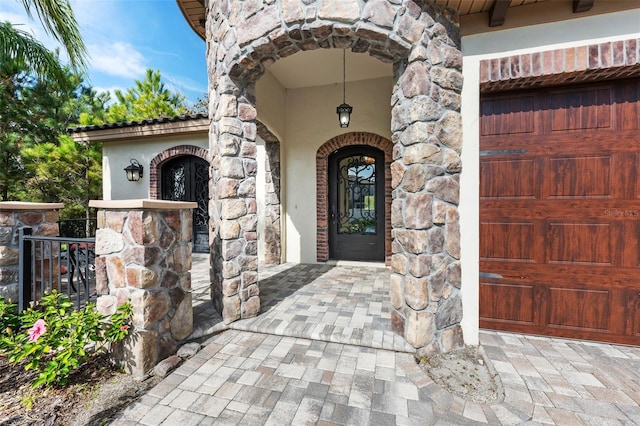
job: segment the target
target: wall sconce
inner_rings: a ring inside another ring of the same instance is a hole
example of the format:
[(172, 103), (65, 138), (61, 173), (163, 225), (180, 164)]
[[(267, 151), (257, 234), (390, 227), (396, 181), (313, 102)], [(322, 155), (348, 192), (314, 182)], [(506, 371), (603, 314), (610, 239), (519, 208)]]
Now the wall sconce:
[(130, 165), (124, 169), (126, 173), (128, 181), (136, 182), (140, 180), (143, 176), (143, 166), (135, 159), (130, 159)]
[(345, 128), (349, 126), (350, 120), (350, 115), (354, 109), (346, 103), (346, 60), (345, 56), (346, 49), (343, 49), (343, 103), (336, 108), (336, 111), (338, 115), (340, 127)]

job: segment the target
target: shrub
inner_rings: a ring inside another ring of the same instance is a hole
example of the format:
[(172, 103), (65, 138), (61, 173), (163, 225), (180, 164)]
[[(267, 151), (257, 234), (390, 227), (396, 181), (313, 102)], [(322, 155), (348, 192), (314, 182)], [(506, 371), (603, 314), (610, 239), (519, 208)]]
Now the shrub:
[[(83, 310), (74, 310), (73, 304), (66, 295), (55, 292), (44, 296), (39, 304), (26, 310), (20, 315), (15, 314), (11, 306), (16, 307), (0, 298), (0, 323), (3, 327), (0, 331), (0, 354), (5, 355), (8, 361), (14, 365), (23, 362), (24, 368), (28, 370), (32, 369), (40, 374), (32, 384), (33, 388), (43, 385), (65, 385), (70, 374), (87, 362), (90, 357), (105, 349), (107, 343), (115, 343), (121, 341), (129, 332), (132, 308), (129, 302), (119, 307), (116, 312), (107, 319), (97, 311), (94, 304), (88, 303)], [(95, 344), (95, 350), (91, 349), (91, 344)]]

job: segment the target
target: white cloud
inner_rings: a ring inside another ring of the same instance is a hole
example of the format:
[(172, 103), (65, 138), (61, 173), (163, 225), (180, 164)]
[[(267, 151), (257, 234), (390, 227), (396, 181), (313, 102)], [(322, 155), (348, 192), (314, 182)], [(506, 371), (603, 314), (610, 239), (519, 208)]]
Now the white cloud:
[(161, 72), (162, 77), (170, 91), (182, 93), (184, 94), (193, 93), (200, 94), (197, 96), (203, 96), (207, 91), (207, 86), (182, 76), (175, 76), (171, 74)]
[(125, 42), (116, 42), (109, 44), (91, 44), (87, 46), (90, 58), (90, 67), (95, 70), (102, 72), (109, 75), (127, 78), (137, 78), (144, 75), (146, 68), (146, 58), (130, 44)]

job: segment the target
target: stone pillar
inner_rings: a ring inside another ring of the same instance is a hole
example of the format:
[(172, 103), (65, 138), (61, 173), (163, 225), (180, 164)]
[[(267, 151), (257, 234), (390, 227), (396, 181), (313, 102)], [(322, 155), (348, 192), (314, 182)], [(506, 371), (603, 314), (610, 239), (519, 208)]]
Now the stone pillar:
[(423, 355), (449, 351), (464, 345), (460, 323), (463, 311), (460, 290), (459, 179), (461, 168), (462, 119), (460, 112), (460, 96), (462, 88), (462, 57), (457, 23), (454, 16), (432, 13), (421, 18), (428, 27), (414, 46), (406, 62), (397, 62), (394, 66), (395, 83), (392, 111), (392, 128), (394, 145), (394, 161), (391, 165), (392, 179), (392, 220), (393, 232), (390, 293), (393, 307), (391, 326)]
[[(0, 296), (17, 303), (19, 294), (19, 276), (18, 265), (19, 261), (18, 240), (18, 230), (30, 226), (33, 230), (32, 235), (52, 237), (59, 235), (59, 228), (58, 224), (59, 216), (58, 210), (65, 205), (61, 203), (37, 203), (2, 201), (0, 205)], [(47, 271), (49, 264), (45, 264)], [(57, 281), (52, 286), (56, 287)], [(55, 264), (53, 270), (56, 270)]]
[[(211, 242), (212, 285), (211, 296), (225, 323), (256, 316), (260, 309), (258, 282), (256, 177), (257, 167), (256, 155), (257, 115), (255, 107), (254, 83), (240, 85), (231, 78), (228, 67), (230, 60), (225, 55), (234, 56), (233, 46), (230, 52), (225, 51), (227, 44), (219, 43), (208, 47), (218, 50), (217, 58), (223, 59), (209, 65), (209, 72), (215, 75), (210, 81), (212, 86), (210, 95), (212, 120), (210, 135), (210, 151), (212, 155), (212, 199), (210, 209), (210, 219), (213, 223)], [(211, 51), (209, 57), (216, 57)]]
[(178, 344), (189, 336), (193, 329), (193, 320), (190, 270), (192, 262), (192, 209), (196, 207), (196, 203), (153, 200), (122, 200), (118, 201), (91, 201), (89, 206), (98, 208), (98, 228), (96, 232), (96, 288), (99, 296), (97, 303), (98, 310), (105, 315), (111, 315), (118, 307), (129, 299), (133, 306), (133, 321), (134, 331), (115, 352), (130, 373), (140, 376), (151, 370), (158, 362), (176, 351)]

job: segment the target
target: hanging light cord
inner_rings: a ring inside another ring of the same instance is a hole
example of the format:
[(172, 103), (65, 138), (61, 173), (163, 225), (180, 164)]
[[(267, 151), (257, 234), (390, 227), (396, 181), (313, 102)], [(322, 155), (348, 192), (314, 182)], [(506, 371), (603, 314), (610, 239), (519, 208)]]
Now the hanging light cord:
[(346, 49), (343, 49), (343, 104), (346, 103)]

